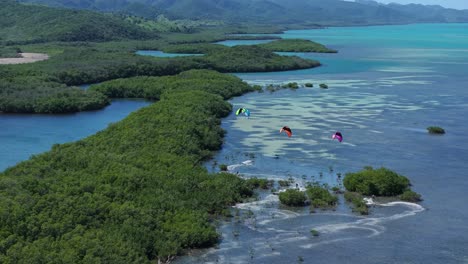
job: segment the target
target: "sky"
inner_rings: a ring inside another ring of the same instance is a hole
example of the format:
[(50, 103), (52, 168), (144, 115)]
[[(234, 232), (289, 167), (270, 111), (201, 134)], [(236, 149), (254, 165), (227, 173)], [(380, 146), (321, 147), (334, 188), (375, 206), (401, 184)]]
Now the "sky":
[(450, 8), (461, 9), (468, 9), (468, 0), (376, 0), (379, 2), (384, 3), (388, 3), (392, 2), (396, 3), (405, 4), (413, 3), (429, 5), (440, 5), (444, 7)]

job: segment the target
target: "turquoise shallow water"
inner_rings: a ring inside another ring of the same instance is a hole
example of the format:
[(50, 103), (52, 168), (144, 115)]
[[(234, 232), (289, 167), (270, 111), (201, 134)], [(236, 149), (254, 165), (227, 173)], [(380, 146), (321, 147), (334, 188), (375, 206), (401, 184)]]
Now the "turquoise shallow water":
[[(376, 167), (385, 166), (408, 177), (413, 184), (413, 190), (423, 195), (424, 201), (418, 204), (398, 203), (372, 207), (370, 216), (363, 217), (353, 214), (340, 196), (340, 206), (334, 211), (320, 211), (310, 214), (308, 208), (295, 209), (279, 206), (277, 197), (267, 192), (260, 195), (259, 201), (235, 206), (233, 212), (240, 215), (227, 223), (221, 222), (222, 241), (216, 249), (194, 252), (192, 256), (180, 258), (176, 263), (295, 263), (302, 259), (307, 263), (468, 263), (468, 206), (466, 198), (468, 167), (467, 121), (468, 107), (467, 70), (468, 24), (422, 24), (418, 25), (336, 28), (288, 31), (280, 37), (311, 39), (339, 50), (339, 54), (324, 54), (302, 53), (286, 54), (321, 60), (324, 66), (313, 69), (273, 73), (235, 74), (250, 83), (261, 84), (296, 82), (300, 83), (313, 82), (313, 88), (249, 94), (232, 100), (235, 109), (245, 107), (251, 110), (251, 119), (232, 115), (224, 120), (223, 126), (227, 131), (225, 146), (216, 158), (217, 163), (229, 164), (232, 172), (238, 172), (246, 177), (260, 177), (272, 179), (294, 179), (300, 187), (307, 181), (318, 181), (332, 185), (340, 185), (337, 173), (356, 171), (367, 165)], [(448, 132), (442, 136), (431, 136), (425, 128), (432, 125), (442, 126)], [(289, 139), (278, 131), (284, 124), (292, 128), (294, 136)], [(344, 143), (333, 142), (330, 137), (337, 129), (344, 134)], [(319, 230), (320, 237), (310, 236), (310, 229)], [(324, 90), (317, 87), (319, 83), (327, 83), (330, 89)], [(217, 170), (217, 166), (209, 162), (207, 168)]]

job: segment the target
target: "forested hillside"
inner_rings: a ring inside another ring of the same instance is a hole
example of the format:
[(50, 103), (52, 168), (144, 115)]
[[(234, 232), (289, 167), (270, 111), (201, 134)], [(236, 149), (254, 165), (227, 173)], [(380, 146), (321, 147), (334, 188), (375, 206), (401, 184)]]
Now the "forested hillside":
[(44, 42), (51, 41), (103, 41), (123, 39), (138, 39), (153, 38), (157, 36), (150, 31), (126, 21), (119, 17), (88, 11), (52, 8), (43, 6), (29, 5), (19, 4), (11, 0), (0, 0), (0, 42), (7, 43), (17, 42), (22, 43)]
[[(468, 22), (468, 11), (462, 11), (434, 6), (414, 5), (379, 4), (372, 1), (358, 1), (354, 2), (337, 0), (299, 0), (295, 1), (283, 0), (194, 0), (126, 0), (116, 1), (82, 0), (71, 1), (59, 0), (24, 0), (22, 1), (41, 3), (56, 6), (63, 6), (106, 11), (121, 12), (153, 18), (158, 14), (164, 14), (172, 18), (209, 19), (216, 19), (238, 24), (243, 23), (283, 24), (309, 26), (318, 23), (324, 25), (357, 25), (380, 24), (393, 24), (427, 22)], [(141, 8), (146, 5), (147, 9)]]

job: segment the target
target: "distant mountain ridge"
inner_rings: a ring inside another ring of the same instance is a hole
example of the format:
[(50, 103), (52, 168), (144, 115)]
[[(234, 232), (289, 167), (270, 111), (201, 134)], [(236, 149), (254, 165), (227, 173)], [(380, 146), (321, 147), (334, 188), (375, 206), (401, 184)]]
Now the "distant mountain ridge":
[(265, 24), (299, 24), (303, 25), (317, 23), (324, 25), (356, 25), (413, 23), (432, 22), (468, 22), (468, 10), (461, 10), (449, 9), (438, 6), (417, 5), (381, 4), (371, 0), (358, 0), (354, 2), (335, 0), (215, 0), (119, 0), (112, 1), (96, 0), (19, 0), (23, 2), (31, 2), (49, 5), (73, 8), (88, 9), (111, 12), (121, 12), (148, 17), (155, 17), (160, 14), (173, 18), (198, 19), (208, 19), (221, 20), (233, 23), (247, 22)]

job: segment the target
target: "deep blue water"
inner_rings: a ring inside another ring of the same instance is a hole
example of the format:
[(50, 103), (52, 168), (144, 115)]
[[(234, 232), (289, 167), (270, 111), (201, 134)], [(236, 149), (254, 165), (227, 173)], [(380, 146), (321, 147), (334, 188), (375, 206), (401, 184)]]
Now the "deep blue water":
[(129, 113), (149, 104), (150, 102), (139, 100), (113, 100), (112, 104), (101, 110), (77, 113), (75, 114), (51, 115), (29, 114), (0, 114), (0, 171), (12, 166), (21, 161), (28, 159), (31, 155), (41, 153), (50, 149), (53, 144), (69, 142), (78, 140), (94, 134), (98, 131), (106, 128), (110, 123), (117, 122), (126, 117)]
[[(310, 39), (339, 50), (339, 54), (321, 54), (307, 53), (287, 54), (320, 60), (325, 66), (313, 69), (272, 73), (235, 74), (248, 82), (258, 84), (280, 84), (294, 81), (300, 84), (311, 82), (315, 88), (249, 94), (232, 100), (235, 109), (245, 107), (251, 110), (251, 119), (231, 115), (222, 122), (227, 132), (224, 148), (215, 159), (219, 163), (229, 164), (232, 172), (238, 172), (246, 177), (261, 177), (278, 180), (292, 178), (301, 186), (308, 181), (318, 181), (332, 185), (341, 185), (337, 174), (360, 170), (363, 166), (386, 167), (408, 177), (413, 185), (413, 190), (421, 194), (425, 200), (419, 204), (403, 203), (397, 204), (380, 201), (383, 205), (372, 207), (370, 216), (364, 217), (353, 214), (340, 196), (340, 206), (334, 211), (320, 211), (310, 214), (308, 208), (292, 209), (279, 205), (277, 197), (266, 192), (261, 194), (257, 202), (237, 205), (232, 211), (240, 216), (218, 224), (223, 239), (217, 248), (195, 252), (190, 256), (180, 258), (177, 263), (297, 263), (301, 258), (306, 263), (468, 263), (468, 257), (468, 161), (467, 121), (468, 111), (468, 24), (422, 24), (416, 25), (333, 28), (317, 30), (300, 30), (288, 31), (280, 37)], [(426, 128), (433, 125), (444, 127), (447, 133), (441, 136), (428, 135)], [(286, 124), (294, 131), (291, 139), (279, 133), (279, 129)], [(341, 131), (345, 137), (342, 144), (329, 138), (336, 131)], [(318, 83), (328, 83), (329, 89), (318, 89)], [(311, 236), (310, 229), (319, 230), (320, 237)], [(211, 163), (206, 167), (217, 171), (217, 166)]]

